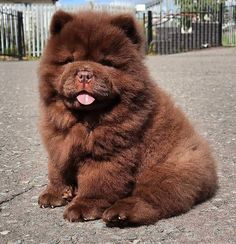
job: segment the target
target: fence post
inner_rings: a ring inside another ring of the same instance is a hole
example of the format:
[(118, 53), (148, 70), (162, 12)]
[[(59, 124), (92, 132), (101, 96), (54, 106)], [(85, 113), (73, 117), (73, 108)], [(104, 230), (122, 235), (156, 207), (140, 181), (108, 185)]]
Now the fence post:
[(152, 11), (148, 11), (148, 20), (147, 33), (148, 37), (147, 35), (148, 46), (148, 48), (153, 39), (152, 24)]
[(143, 14), (143, 27), (145, 31), (146, 18), (145, 20), (146, 17), (144, 12)]
[(223, 23), (223, 10), (224, 6), (223, 8), (223, 3), (220, 3), (219, 18), (219, 46), (220, 46), (224, 45), (222, 43), (222, 37), (223, 27), (222, 29)]
[(18, 43), (18, 56), (19, 60), (22, 60), (23, 54), (23, 48), (22, 41), (23, 35), (22, 31), (23, 19), (22, 12), (18, 11), (17, 12), (17, 25), (18, 33), (17, 31), (18, 39), (17, 37), (18, 41), (17, 39)]

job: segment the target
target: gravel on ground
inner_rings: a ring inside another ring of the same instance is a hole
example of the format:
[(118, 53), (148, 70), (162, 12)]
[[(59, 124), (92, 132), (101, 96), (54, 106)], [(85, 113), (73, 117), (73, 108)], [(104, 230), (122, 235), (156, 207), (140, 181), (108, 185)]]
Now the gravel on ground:
[(145, 60), (154, 80), (172, 95), (177, 104), (183, 108), (198, 129), (209, 141), (218, 164), (218, 169), (220, 188), (215, 197), (208, 201), (196, 206), (186, 214), (157, 222), (155, 225), (123, 229), (106, 227), (102, 221), (96, 221), (80, 223), (71, 223), (64, 221), (62, 216), (64, 208), (48, 209), (39, 209), (37, 202), (39, 193), (47, 182), (47, 158), (37, 130), (38, 110), (38, 89), (37, 72), (38, 62), (34, 61), (30, 62), (0, 62), (0, 200), (0, 244), (43, 243), (55, 244), (60, 243), (136, 243), (215, 243), (236, 243), (236, 170), (235, 166), (236, 158), (236, 48), (216, 48), (201, 51), (163, 56), (150, 56)]

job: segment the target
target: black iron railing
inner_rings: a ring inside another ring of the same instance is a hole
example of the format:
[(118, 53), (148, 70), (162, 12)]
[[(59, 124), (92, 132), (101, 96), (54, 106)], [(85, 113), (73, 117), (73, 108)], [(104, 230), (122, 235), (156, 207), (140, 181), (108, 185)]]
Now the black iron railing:
[(198, 49), (209, 47), (222, 46), (222, 30), (223, 8), (222, 2), (214, 6), (214, 8), (209, 6), (204, 9), (193, 9), (186, 11), (184, 11), (180, 8), (170, 13), (166, 13), (162, 11), (158, 12), (149, 11), (144, 17), (144, 20), (147, 37), (147, 51), (159, 54), (169, 54), (183, 52)]
[(22, 12), (8, 9), (0, 9), (0, 55), (3, 56), (9, 56), (16, 57), (20, 59), (22, 59), (25, 55), (25, 43), (24, 38), (23, 23), (23, 19)]

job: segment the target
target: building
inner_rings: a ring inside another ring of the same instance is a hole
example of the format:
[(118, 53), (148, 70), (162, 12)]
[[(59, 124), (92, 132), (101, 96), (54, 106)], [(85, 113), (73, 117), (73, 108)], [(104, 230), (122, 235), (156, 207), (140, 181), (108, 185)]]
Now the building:
[(1, 3), (8, 4), (18, 4), (16, 3), (23, 4), (54, 4), (59, 0), (0, 0), (0, 5)]
[(151, 0), (147, 1), (137, 1), (138, 4), (136, 4), (136, 8), (137, 12), (141, 12), (152, 11), (155, 13), (159, 13), (161, 10), (161, 5), (163, 1), (164, 0), (154, 0), (150, 1)]
[(146, 2), (146, 10), (148, 11), (150, 11), (148, 10), (153, 11), (153, 13), (160, 13), (162, 6), (161, 6), (163, 2), (163, 0), (153, 0), (155, 1), (150, 1)]

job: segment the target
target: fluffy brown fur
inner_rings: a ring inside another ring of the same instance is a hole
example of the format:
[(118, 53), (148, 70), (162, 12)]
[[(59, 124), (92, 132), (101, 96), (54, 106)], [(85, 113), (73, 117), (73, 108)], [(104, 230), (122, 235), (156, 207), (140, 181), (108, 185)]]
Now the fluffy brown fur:
[[(60, 11), (54, 15), (50, 29), (51, 35), (42, 58), (39, 71), (40, 77), (41, 119), (41, 133), (49, 158), (48, 166), (49, 180), (48, 185), (39, 198), (40, 207), (52, 207), (64, 205), (70, 202), (64, 211), (64, 218), (70, 221), (92, 220), (101, 218), (109, 225), (114, 226), (151, 224), (161, 219), (186, 212), (194, 205), (212, 196), (217, 188), (217, 179), (215, 165), (207, 144), (195, 131), (180, 109), (176, 107), (168, 96), (151, 80), (143, 62), (143, 38), (140, 30), (132, 15), (122, 15), (112, 16), (104, 13), (84, 12), (73, 14)], [(82, 93), (91, 96), (96, 100), (89, 105), (82, 105), (76, 97)]]

